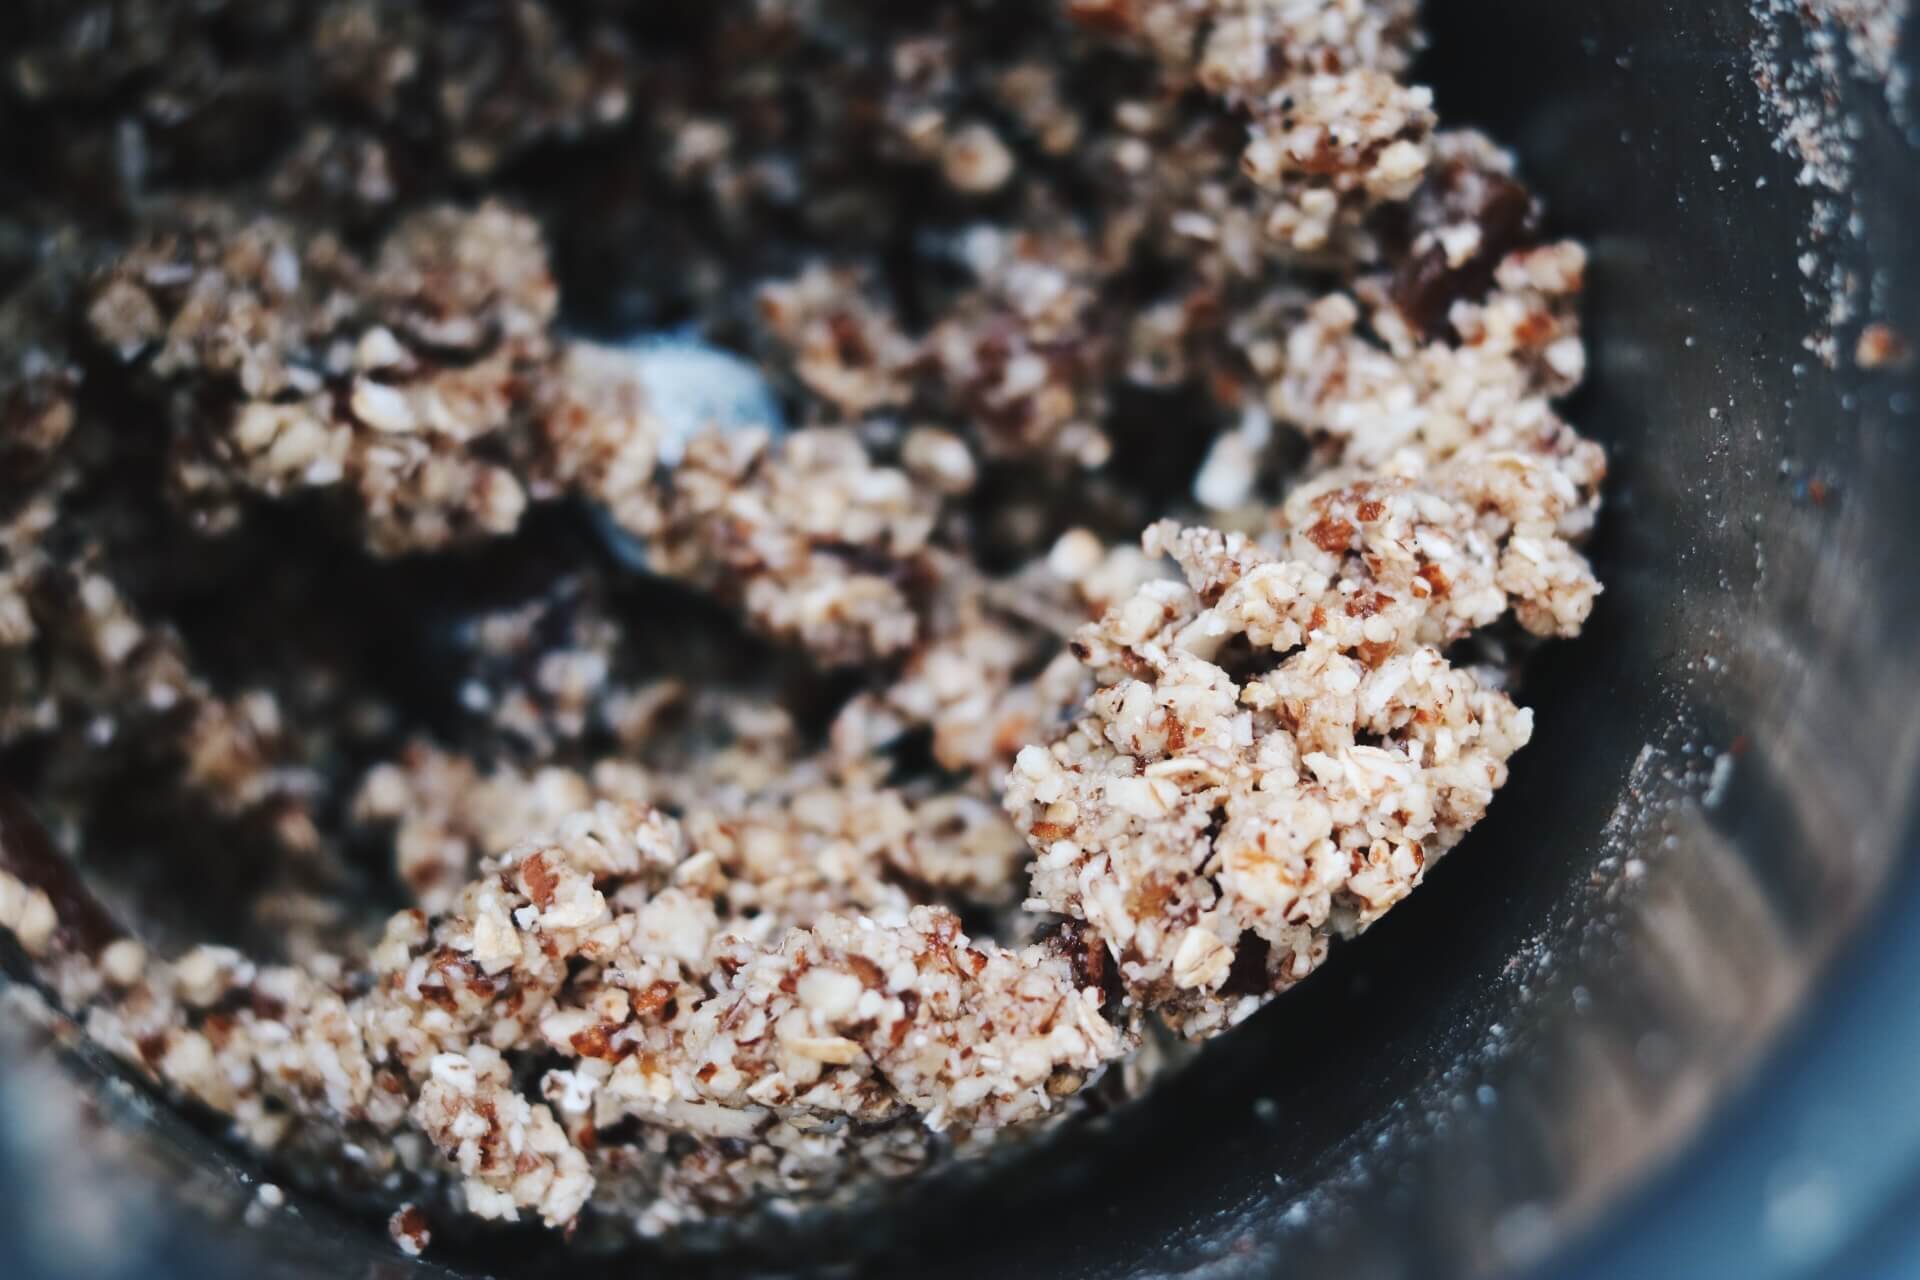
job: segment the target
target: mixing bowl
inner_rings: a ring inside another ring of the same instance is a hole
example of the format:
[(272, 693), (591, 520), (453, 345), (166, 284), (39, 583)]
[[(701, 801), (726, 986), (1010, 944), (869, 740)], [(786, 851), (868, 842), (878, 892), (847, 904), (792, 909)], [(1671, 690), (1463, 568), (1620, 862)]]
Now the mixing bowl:
[(87, 1049), (18, 1045), (0, 1088), (0, 1231), (11, 1276), (561, 1276), (738, 1272), (1076, 1276), (1274, 1274), (1313, 1276), (1869, 1274), (1920, 1256), (1920, 1107), (1909, 1087), (1920, 1058), (1920, 842), (1911, 805), (1920, 759), (1920, 383), (1899, 361), (1898, 334), (1920, 334), (1920, 166), (1914, 149), (1920, 98), (1884, 74), (1889, 51), (1824, 22), (1834, 12), (1862, 24), (1895, 6), (1762, 0), (1432, 0), (1428, 78), (1449, 118), (1477, 122), (1517, 147), (1556, 224), (1591, 246), (1593, 376), (1568, 415), (1612, 450), (1609, 503), (1593, 553), (1608, 589), (1584, 638), (1542, 654), (1524, 689), (1539, 728), (1489, 819), (1412, 901), (1147, 1098), (1034, 1150), (912, 1189), (872, 1211), (822, 1227), (765, 1227), (727, 1248), (676, 1256), (570, 1254), (531, 1230), (439, 1244), (419, 1263), (393, 1251), (377, 1218), (260, 1185), (267, 1172), (182, 1120)]

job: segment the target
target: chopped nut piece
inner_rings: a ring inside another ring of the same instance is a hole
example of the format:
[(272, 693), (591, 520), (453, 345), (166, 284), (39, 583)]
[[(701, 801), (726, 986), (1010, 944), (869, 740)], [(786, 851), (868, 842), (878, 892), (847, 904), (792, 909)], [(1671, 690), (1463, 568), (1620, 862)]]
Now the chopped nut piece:
[(1175, 952), (1173, 964), (1173, 976), (1176, 985), (1183, 989), (1203, 988), (1216, 989), (1225, 981), (1233, 962), (1234, 952), (1206, 927), (1195, 926), (1184, 934)]
[(416, 1204), (408, 1203), (403, 1205), (390, 1216), (388, 1223), (388, 1234), (398, 1248), (409, 1257), (420, 1257), (432, 1240), (429, 1221), (426, 1215)]
[(965, 126), (956, 132), (947, 143), (943, 155), (943, 170), (948, 182), (958, 189), (971, 194), (980, 194), (993, 191), (1004, 185), (1014, 173), (1015, 162), (1011, 152), (990, 127), (977, 123)]

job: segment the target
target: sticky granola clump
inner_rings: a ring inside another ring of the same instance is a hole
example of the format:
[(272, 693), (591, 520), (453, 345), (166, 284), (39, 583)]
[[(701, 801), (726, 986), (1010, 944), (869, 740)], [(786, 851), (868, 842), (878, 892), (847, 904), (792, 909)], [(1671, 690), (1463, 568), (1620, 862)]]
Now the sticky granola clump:
[(176, 432), (168, 480), (204, 528), (223, 531), (239, 523), (245, 497), (280, 498), (307, 490), (342, 496), (363, 524), (368, 545), (382, 553), (434, 549), (465, 537), (512, 532), (527, 507), (524, 486), (513, 471), (478, 454), (477, 445), (524, 430), (524, 381), (552, 356), (549, 333), (558, 297), (534, 224), (499, 206), (425, 212), (399, 225), (371, 262), (361, 260), (329, 232), (304, 232), (277, 220), (242, 220), (233, 209), (187, 207), (179, 222), (126, 254), (99, 286), (87, 314), (93, 337), (114, 354), (164, 384), (195, 382), (220, 393), (171, 397)]
[[(1397, 626), (1372, 607), (1379, 594), (1302, 561), (1273, 557), (1242, 536), (1161, 524), (1148, 531), (1147, 546), (1174, 554), (1188, 581), (1151, 584), (1081, 633), (1075, 647), (1102, 683), (1081, 719), (1054, 746), (1023, 748), (1007, 781), (1006, 805), (1035, 849), (1032, 906), (1084, 921), (1108, 944), (1132, 998), (1189, 1034), (1205, 1034), (1238, 1020), (1319, 965), (1332, 935), (1357, 932), (1406, 895), (1479, 818), (1506, 776), (1506, 759), (1531, 736), (1532, 715), (1448, 662), (1415, 625)], [(1220, 664), (1237, 647), (1278, 664), (1238, 677)]]

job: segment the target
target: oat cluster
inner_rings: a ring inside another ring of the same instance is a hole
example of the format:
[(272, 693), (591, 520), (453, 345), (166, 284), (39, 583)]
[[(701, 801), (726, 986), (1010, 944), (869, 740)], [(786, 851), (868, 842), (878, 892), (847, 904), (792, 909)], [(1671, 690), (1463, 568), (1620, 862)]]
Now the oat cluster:
[[(1534, 723), (1508, 690), (1533, 644), (1579, 633), (1601, 588), (1580, 549), (1597, 515), (1606, 459), (1555, 408), (1584, 378), (1582, 248), (1549, 240), (1511, 157), (1479, 133), (1444, 128), (1408, 69), (1421, 40), (1413, 0), (1094, 0), (895, 8), (822, 0), (726, 5), (682, 19), (523, 0), (452, 20), (421, 0), (251, 4), (96, 0), (33, 19), (2, 91), (57, 146), (23, 145), (45, 181), (0, 248), (0, 763), (29, 786), (64, 852), (23, 858), (21, 821), (0, 808), (0, 920), (95, 1041), (311, 1183), (387, 1194), (396, 1245), (417, 1254), (455, 1213), (660, 1233), (761, 1206), (824, 1202), (1069, 1116), (1134, 1072), (1157, 1024), (1197, 1040), (1242, 1021), (1409, 894), (1482, 817)], [(630, 334), (686, 326), (757, 362), (782, 411), (696, 425), (648, 388)], [(196, 944), (175, 900), (205, 890), (215, 926)]]

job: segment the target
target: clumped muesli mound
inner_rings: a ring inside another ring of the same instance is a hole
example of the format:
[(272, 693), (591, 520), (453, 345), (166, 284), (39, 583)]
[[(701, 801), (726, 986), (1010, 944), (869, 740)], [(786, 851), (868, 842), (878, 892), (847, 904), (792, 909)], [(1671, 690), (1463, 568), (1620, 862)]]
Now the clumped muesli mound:
[[(1200, 1039), (1241, 1021), (1408, 894), (1484, 814), (1533, 722), (1505, 689), (1529, 639), (1577, 635), (1600, 589), (1584, 556), (1606, 462), (1552, 407), (1582, 379), (1580, 246), (1549, 241), (1509, 156), (1480, 134), (1444, 128), (1408, 69), (1420, 42), (1413, 0), (957, 0), (906, 8), (831, 0), (620, 9), (548, 0), (476, 5), (452, 19), (418, 0), (336, 0), (318, 5), (97, 0), (15, 13), (0, 118), (23, 189), (0, 229), (0, 758), (61, 836), (67, 859), (6, 855), (0, 919), (97, 1042), (309, 1177), (387, 1190), (417, 1252), (433, 1214), (617, 1220), (649, 1235), (772, 1200), (828, 1199), (1066, 1114), (1158, 1024)], [(774, 396), (683, 404), (644, 364), (690, 329), (755, 361)], [(190, 944), (174, 906), (206, 889), (218, 941)], [(123, 934), (62, 870), (70, 859), (140, 928)]]

